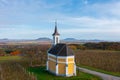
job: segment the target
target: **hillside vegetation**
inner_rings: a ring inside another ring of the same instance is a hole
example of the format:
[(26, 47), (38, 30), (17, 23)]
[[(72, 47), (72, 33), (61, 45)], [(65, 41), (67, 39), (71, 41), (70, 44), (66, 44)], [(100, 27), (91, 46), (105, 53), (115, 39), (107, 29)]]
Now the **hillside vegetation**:
[(112, 50), (116, 51), (120, 51), (120, 42), (102, 42), (98, 43), (92, 43), (78, 44), (70, 44), (70, 46), (74, 49), (88, 50), (97, 50), (95, 49), (100, 50), (109, 50), (114, 51)]
[[(69, 45), (74, 51), (75, 56), (76, 58), (76, 62), (78, 66), (89, 68), (93, 68), (105, 71), (109, 73), (109, 72), (115, 75), (120, 76), (120, 67), (119, 69), (120, 63), (120, 52), (119, 47), (120, 45), (116, 43), (108, 43), (104, 42), (106, 43), (87, 43), (82, 45), (78, 44), (73, 44)], [(5, 61), (15, 61), (15, 63), (16, 67), (18, 67), (18, 65), (16, 65), (16, 62), (20, 64), (21, 66), (25, 68), (25, 69), (29, 67), (40, 66), (45, 66), (46, 64), (47, 54), (47, 50), (52, 46), (48, 45), (0, 45), (0, 66), (2, 61), (2, 63)], [(11, 68), (15, 66), (8, 64), (7, 63), (6, 68), (10, 69), (14, 71), (14, 70), (16, 70)], [(116, 45), (118, 47), (115, 47), (111, 48), (112, 45)], [(22, 57), (22, 61), (21, 62), (21, 58), (15, 56), (19, 56)], [(100, 46), (101, 44), (101, 47), (97, 47), (98, 45)], [(4, 75), (10, 75), (8, 74), (10, 73), (6, 74)], [(111, 45), (106, 45), (106, 44), (110, 44)], [(8, 72), (10, 71), (11, 74), (11, 72), (9, 69)], [(1, 66), (4, 68), (6, 67)], [(5, 64), (1, 64), (4, 65), (6, 65)], [(102, 46), (105, 45), (107, 46)], [(17, 72), (16, 74), (18, 74)], [(19, 68), (18, 69), (19, 71)]]

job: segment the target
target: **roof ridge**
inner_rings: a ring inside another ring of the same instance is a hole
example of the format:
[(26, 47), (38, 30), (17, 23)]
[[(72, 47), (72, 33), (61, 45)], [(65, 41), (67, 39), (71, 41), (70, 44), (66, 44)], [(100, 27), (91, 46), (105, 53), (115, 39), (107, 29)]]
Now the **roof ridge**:
[(60, 50), (57, 55), (59, 54), (66, 45), (66, 43)]
[(68, 56), (68, 48), (66, 44), (66, 52)]

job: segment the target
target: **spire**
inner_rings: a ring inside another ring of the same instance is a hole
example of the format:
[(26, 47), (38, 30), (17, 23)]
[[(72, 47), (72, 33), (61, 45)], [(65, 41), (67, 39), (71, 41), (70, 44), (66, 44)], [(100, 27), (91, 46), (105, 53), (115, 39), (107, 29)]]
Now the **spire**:
[(57, 21), (55, 21), (55, 29), (53, 35), (52, 33), (53, 37), (53, 46), (54, 46), (60, 42), (59, 37), (60, 34), (58, 33), (57, 26)]
[(61, 35), (58, 33), (57, 26), (57, 21), (55, 21), (55, 29), (53, 35), (53, 36), (56, 35)]

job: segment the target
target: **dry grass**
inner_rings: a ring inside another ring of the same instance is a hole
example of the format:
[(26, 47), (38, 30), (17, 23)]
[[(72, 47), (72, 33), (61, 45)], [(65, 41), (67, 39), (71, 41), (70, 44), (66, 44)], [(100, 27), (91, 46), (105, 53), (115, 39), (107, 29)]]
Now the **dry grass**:
[(28, 74), (28, 73), (22, 66), (17, 63), (11, 62), (3, 62), (5, 63), (1, 63), (0, 66), (1, 70), (0, 71), (0, 80), (36, 80), (36, 77), (34, 75)]
[(120, 51), (113, 51), (99, 50), (78, 50), (78, 52), (77, 50), (75, 54), (76, 56), (76, 61), (78, 65), (90, 66), (91, 67), (107, 71), (113, 72), (120, 73)]

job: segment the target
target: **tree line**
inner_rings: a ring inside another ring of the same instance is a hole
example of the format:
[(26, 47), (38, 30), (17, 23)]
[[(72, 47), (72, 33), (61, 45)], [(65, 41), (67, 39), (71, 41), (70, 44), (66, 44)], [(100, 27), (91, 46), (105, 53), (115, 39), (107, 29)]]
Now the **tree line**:
[(98, 43), (87, 43), (83, 45), (89, 49), (96, 49), (109, 50), (120, 50), (120, 42), (102, 42)]
[(84, 50), (89, 49), (94, 49), (107, 50), (113, 50), (120, 51), (120, 42), (102, 42), (98, 43), (92, 43), (78, 44), (70, 44), (70, 47), (75, 50), (78, 49)]
[(51, 46), (49, 45), (0, 45), (0, 56), (14, 55), (18, 55), (31, 54), (36, 54), (40, 52), (40, 51), (44, 53), (48, 51), (46, 50)]

